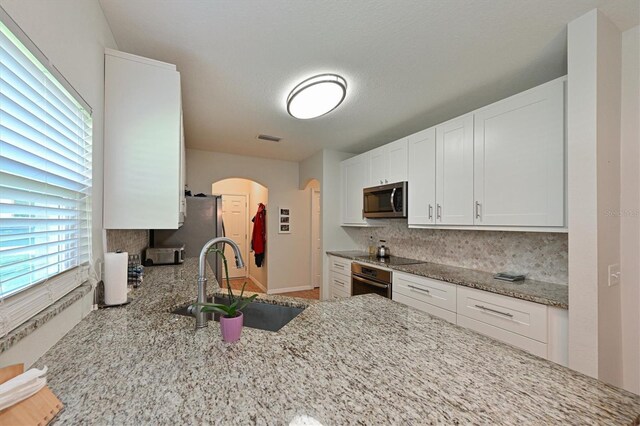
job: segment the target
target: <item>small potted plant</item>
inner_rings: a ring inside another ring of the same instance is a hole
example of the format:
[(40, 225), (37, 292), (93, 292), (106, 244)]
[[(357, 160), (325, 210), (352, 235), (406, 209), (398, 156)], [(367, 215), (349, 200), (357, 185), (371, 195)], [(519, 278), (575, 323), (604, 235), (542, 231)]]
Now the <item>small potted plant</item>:
[(223, 339), (226, 342), (234, 342), (239, 340), (243, 325), (243, 316), (242, 309), (251, 303), (257, 296), (257, 293), (247, 298), (243, 298), (244, 291), (247, 283), (243, 284), (239, 297), (236, 297), (233, 293), (230, 283), (226, 258), (221, 250), (213, 247), (210, 251), (214, 251), (222, 257), (227, 284), (228, 304), (208, 303), (202, 303), (197, 305), (201, 307), (201, 312), (212, 312), (220, 314), (220, 326)]

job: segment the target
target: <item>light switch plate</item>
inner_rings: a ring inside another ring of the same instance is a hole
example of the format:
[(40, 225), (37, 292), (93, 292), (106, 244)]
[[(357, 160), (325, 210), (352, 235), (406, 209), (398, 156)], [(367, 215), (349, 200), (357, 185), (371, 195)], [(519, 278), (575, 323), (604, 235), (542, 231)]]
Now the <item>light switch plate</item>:
[(620, 278), (621, 274), (620, 269), (620, 265), (618, 264), (613, 264), (608, 266), (608, 286), (610, 287), (621, 284), (620, 283)]

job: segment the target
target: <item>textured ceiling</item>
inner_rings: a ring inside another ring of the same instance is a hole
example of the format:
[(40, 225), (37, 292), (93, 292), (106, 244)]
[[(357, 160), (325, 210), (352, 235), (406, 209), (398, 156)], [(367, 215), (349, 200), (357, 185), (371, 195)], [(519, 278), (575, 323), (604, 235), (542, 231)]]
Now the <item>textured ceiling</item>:
[[(222, 1), (206, 0), (99, 0), (120, 50), (176, 64), (182, 76), (184, 118), (187, 147), (192, 148), (298, 161), (323, 148), (359, 153), (562, 75), (566, 73), (566, 23), (597, 6), (623, 31), (639, 23), (639, 0), (416, 0), (355, 0), (345, 1), (269, 0)], [(286, 95), (299, 81), (321, 72), (339, 73), (349, 81), (346, 101), (333, 112), (317, 119), (301, 121), (288, 116), (285, 106)], [(255, 140), (259, 132), (284, 138), (279, 144)]]

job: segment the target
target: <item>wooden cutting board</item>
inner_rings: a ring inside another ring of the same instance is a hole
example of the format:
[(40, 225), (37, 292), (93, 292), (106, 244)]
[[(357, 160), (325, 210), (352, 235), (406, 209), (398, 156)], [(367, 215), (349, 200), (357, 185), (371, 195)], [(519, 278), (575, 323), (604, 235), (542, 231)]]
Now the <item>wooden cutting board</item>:
[[(0, 411), (0, 425), (12, 425), (29, 426), (34, 425), (43, 426), (49, 424), (63, 408), (63, 404), (59, 400), (47, 386), (46, 386), (30, 397), (12, 406)], [(5, 382), (23, 373), (24, 371), (24, 364), (16, 364), (0, 369), (0, 384)]]

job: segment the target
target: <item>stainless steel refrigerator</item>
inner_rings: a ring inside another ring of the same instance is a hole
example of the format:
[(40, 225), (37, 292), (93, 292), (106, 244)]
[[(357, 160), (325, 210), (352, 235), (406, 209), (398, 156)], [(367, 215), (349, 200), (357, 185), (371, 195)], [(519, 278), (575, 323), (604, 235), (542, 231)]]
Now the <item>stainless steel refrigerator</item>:
[[(176, 230), (154, 230), (153, 240), (156, 247), (163, 246), (176, 246), (185, 245), (185, 258), (198, 258), (202, 248), (207, 241), (217, 237), (225, 236), (222, 214), (222, 196), (196, 197), (190, 196), (186, 197), (186, 215), (183, 226)], [(207, 260), (213, 271), (218, 283), (222, 283), (222, 276), (223, 270), (221, 257), (209, 253)], [(217, 248), (224, 249), (223, 244), (219, 244)]]

